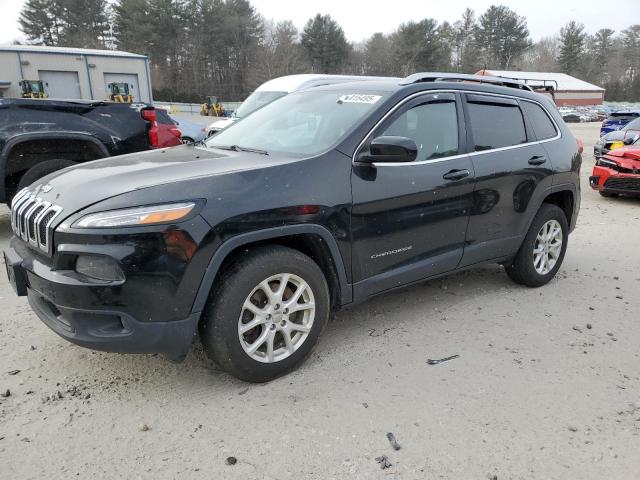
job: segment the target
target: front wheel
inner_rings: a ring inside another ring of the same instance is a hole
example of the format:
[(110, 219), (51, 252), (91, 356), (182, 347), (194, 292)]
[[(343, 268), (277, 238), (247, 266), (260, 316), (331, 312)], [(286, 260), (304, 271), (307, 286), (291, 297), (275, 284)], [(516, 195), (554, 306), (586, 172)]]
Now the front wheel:
[(299, 251), (279, 246), (260, 248), (250, 253), (225, 272), (213, 290), (200, 325), (200, 335), (207, 354), (227, 372), (243, 380), (251, 382), (265, 382), (281, 376), (300, 364), (313, 348), (328, 320), (330, 307), (328, 286), (322, 271), (315, 262)]
[(511, 264), (506, 267), (506, 271), (510, 278), (517, 283), (532, 287), (538, 287), (546, 284), (555, 276), (563, 261), (568, 242), (568, 222), (564, 211), (555, 205), (545, 203), (541, 207), (533, 221), (527, 234), (516, 256)]

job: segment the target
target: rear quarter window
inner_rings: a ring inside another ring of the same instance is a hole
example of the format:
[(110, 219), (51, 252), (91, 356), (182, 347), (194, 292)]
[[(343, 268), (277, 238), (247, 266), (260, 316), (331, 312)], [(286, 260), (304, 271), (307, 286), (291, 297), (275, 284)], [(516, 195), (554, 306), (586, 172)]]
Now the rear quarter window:
[(516, 103), (489, 103), (469, 101), (467, 106), (474, 144), (474, 151), (482, 151), (521, 144), (527, 141), (526, 132), (522, 112)]
[(535, 103), (527, 101), (522, 101), (521, 104), (532, 126), (538, 140), (543, 140), (555, 137), (557, 134), (556, 128), (546, 111), (539, 105)]

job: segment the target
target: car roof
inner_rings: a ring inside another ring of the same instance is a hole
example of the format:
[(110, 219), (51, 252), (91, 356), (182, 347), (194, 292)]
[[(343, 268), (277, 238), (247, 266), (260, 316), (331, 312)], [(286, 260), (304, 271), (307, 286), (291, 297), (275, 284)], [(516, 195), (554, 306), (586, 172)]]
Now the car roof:
[(470, 80), (458, 81), (451, 79), (441, 78), (436, 75), (437, 80), (429, 81), (416, 81), (412, 83), (406, 82), (411, 76), (400, 82), (396, 79), (387, 79), (367, 81), (354, 81), (328, 85), (312, 89), (315, 90), (345, 90), (367, 92), (376, 92), (393, 93), (404, 91), (413, 93), (414, 92), (442, 89), (483, 93), (489, 93), (513, 96), (540, 102), (549, 101), (546, 103), (553, 103), (547, 96), (542, 94), (525, 89), (516, 88)]
[(255, 91), (276, 91), (289, 93), (309, 87), (356, 81), (369, 81), (384, 80), (388, 79), (393, 81), (397, 85), (401, 78), (387, 77), (365, 76), (333, 75), (323, 74), (299, 74), (280, 77), (268, 81), (259, 86)]

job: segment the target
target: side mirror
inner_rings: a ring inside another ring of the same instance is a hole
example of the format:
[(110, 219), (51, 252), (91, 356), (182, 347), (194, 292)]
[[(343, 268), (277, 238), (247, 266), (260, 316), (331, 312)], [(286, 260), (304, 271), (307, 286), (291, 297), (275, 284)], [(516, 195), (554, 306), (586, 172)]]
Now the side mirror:
[(381, 136), (372, 140), (369, 149), (369, 153), (361, 156), (358, 161), (365, 163), (388, 162), (398, 163), (413, 162), (417, 157), (418, 148), (414, 140), (406, 137), (394, 136)]
[(635, 135), (624, 138), (623, 142), (625, 146), (626, 145), (630, 145), (634, 144), (639, 138), (639, 135), (637, 134)]

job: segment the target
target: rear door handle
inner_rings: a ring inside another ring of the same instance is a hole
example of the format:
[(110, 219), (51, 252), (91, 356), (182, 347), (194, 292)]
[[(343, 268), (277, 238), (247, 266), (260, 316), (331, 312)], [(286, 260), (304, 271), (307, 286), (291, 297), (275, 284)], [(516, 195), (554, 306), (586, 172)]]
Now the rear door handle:
[(528, 162), (530, 165), (534, 165), (535, 166), (544, 164), (547, 160), (546, 156), (541, 155), (538, 155), (531, 157)]
[(452, 170), (448, 172), (443, 175), (443, 179), (448, 180), (460, 180), (469, 176), (470, 175), (470, 171), (466, 169), (458, 169), (456, 170)]

